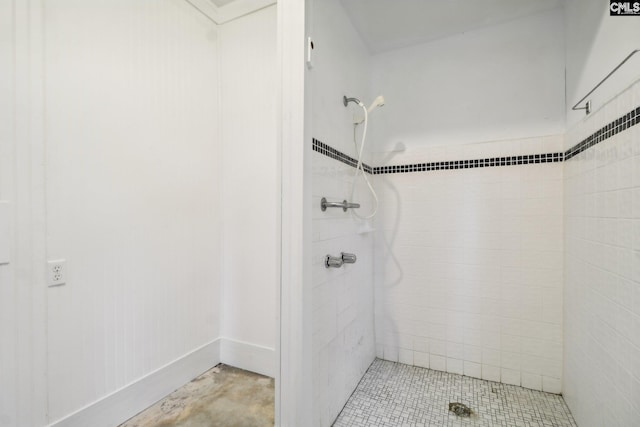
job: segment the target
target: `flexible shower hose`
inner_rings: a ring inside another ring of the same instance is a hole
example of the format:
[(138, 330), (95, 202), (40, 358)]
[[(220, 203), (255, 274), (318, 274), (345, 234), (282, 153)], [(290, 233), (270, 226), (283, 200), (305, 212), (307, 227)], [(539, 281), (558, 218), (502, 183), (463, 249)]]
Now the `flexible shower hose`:
[(356, 141), (355, 128), (354, 131), (354, 143), (356, 147), (356, 151), (358, 152), (358, 161), (354, 177), (350, 199), (353, 201), (358, 175), (362, 171), (362, 176), (370, 191), (374, 199), (374, 208), (371, 214), (364, 216), (359, 215), (354, 209), (351, 210), (352, 214), (356, 217), (364, 220), (373, 218), (376, 214), (378, 209), (378, 198), (376, 193), (366, 175), (363, 169), (362, 162), (362, 157), (366, 140), (368, 117), (368, 113), (367, 109), (362, 102), (357, 103), (364, 111), (364, 122), (361, 144), (359, 150)]

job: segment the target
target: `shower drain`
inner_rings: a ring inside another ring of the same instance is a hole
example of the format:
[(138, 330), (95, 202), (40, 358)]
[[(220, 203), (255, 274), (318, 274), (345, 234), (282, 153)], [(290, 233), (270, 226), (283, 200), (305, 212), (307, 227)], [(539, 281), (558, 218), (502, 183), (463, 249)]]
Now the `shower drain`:
[(463, 417), (470, 417), (472, 413), (472, 411), (470, 408), (463, 404), (458, 402), (450, 402), (449, 405), (449, 410), (458, 416)]

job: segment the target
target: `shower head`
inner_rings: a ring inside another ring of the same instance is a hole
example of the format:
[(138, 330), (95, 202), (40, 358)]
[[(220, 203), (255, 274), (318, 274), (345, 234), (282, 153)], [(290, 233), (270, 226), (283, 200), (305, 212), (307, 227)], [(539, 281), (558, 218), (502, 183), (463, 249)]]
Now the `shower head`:
[[(384, 97), (382, 95), (378, 96), (366, 110), (365, 116), (370, 113), (375, 109), (384, 105), (385, 103)], [(346, 108), (349, 102), (354, 102), (364, 109), (365, 107), (363, 103), (359, 99), (355, 98), (348, 98), (345, 96), (343, 96), (343, 103)], [(354, 117), (354, 124), (357, 125), (362, 123), (365, 121), (365, 117), (360, 117), (358, 118)]]
[(367, 112), (370, 113), (376, 108), (379, 107), (384, 106), (385, 102), (384, 97), (381, 95), (376, 98), (375, 99), (369, 107), (368, 106)]

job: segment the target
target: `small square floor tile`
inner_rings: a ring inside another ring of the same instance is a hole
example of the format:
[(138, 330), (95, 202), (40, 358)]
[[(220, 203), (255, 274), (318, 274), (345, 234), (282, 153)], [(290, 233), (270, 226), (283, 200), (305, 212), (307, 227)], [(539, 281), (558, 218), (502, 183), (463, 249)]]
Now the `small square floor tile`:
[[(527, 427), (538, 426), (577, 427), (575, 422), (562, 396), (495, 382), (376, 359), (371, 365), (335, 422), (333, 427), (420, 426), (503, 426), (507, 427), (520, 426)], [(459, 402), (469, 407), (473, 413), (470, 418), (461, 417), (448, 410), (451, 402)]]

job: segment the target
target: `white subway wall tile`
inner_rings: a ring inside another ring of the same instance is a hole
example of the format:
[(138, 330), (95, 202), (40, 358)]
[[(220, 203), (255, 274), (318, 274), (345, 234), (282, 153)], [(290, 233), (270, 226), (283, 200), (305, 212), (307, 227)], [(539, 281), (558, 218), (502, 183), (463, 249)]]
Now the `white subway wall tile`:
[(559, 379), (543, 376), (542, 379), (542, 383), (543, 385), (542, 390), (546, 392), (558, 394), (562, 391), (560, 378)]
[(482, 363), (482, 348), (478, 346), (474, 346), (464, 345), (464, 360), (475, 363)]
[(467, 361), (463, 361), (463, 371), (465, 376), (468, 376), (476, 378), (481, 378), (481, 364)]
[(446, 359), (446, 372), (463, 375), (463, 362), (461, 359), (447, 358)]
[[(381, 202), (385, 206), (375, 220), (376, 234), (375, 298), (378, 315), (388, 320), (375, 323), (394, 325), (385, 331), (385, 340), (406, 349), (400, 343), (410, 336), (414, 353), (428, 351), (430, 369), (465, 372), (465, 363), (483, 378), (500, 381), (505, 368), (504, 378), (512, 383), (520, 383), (524, 360), (534, 360), (536, 364), (527, 373), (541, 377), (543, 358), (562, 361), (562, 331), (563, 231), (563, 168), (561, 163), (381, 175), (376, 177), (378, 186), (383, 188)], [(561, 151), (565, 139), (561, 134), (548, 137), (465, 145), (443, 148), (422, 148), (412, 154), (413, 162), (462, 159)], [(429, 337), (428, 346), (416, 340), (418, 336)], [(395, 157), (394, 164), (405, 164), (405, 158)], [(630, 193), (629, 211), (633, 210)], [(536, 382), (529, 376), (531, 387)]]
[(497, 367), (498, 366), (484, 365), (483, 363), (482, 368), (482, 379), (497, 382), (501, 382), (501, 368)]
[(409, 365), (413, 365), (414, 363), (414, 351), (402, 348), (401, 348), (399, 349), (398, 358), (398, 362), (401, 363)]
[[(319, 208), (322, 196), (333, 202), (350, 199), (355, 168), (313, 151), (312, 156), (312, 261), (313, 349), (312, 353), (314, 408), (312, 426), (329, 426), (335, 419), (367, 369), (375, 357), (413, 364), (412, 333), (403, 322), (402, 336), (389, 333), (394, 327), (387, 314), (401, 313), (403, 295), (391, 304), (374, 306), (373, 277), (375, 261), (373, 251), (375, 232), (359, 233), (366, 224), (339, 209), (328, 209), (324, 212)], [(367, 82), (358, 77), (369, 69), (369, 55), (338, 1), (333, 0), (313, 3), (313, 14), (317, 29), (313, 37), (325, 48), (316, 51), (318, 62), (329, 66), (314, 69), (311, 84), (315, 94), (313, 98), (313, 137), (353, 157), (355, 153), (351, 137), (353, 130), (352, 120), (354, 109), (342, 107), (331, 100), (341, 98), (344, 91), (368, 100)], [(327, 254), (338, 256), (343, 251), (357, 254), (357, 263), (339, 268), (325, 268), (324, 259)], [(372, 209), (373, 201), (361, 177), (357, 181), (354, 200), (362, 205), (358, 212), (365, 213)], [(381, 301), (389, 301), (384, 293), (376, 297)], [(371, 162), (371, 153), (365, 153), (365, 162)], [(342, 65), (353, 72), (343, 72)], [(389, 278), (395, 273), (389, 270)], [(341, 66), (331, 66), (339, 62)], [(326, 106), (335, 104), (337, 108)]]
[(542, 390), (542, 376), (540, 375), (523, 372), (521, 376), (521, 386), (527, 388), (535, 390)]
[(399, 360), (399, 351), (398, 347), (391, 345), (385, 345), (384, 348), (384, 359), (389, 361), (398, 362)]
[(425, 368), (429, 368), (430, 367), (429, 358), (430, 357), (428, 353), (421, 352), (415, 351), (417, 352), (414, 352), (413, 364), (416, 366)]
[(514, 370), (505, 368), (501, 368), (501, 382), (512, 385), (521, 386), (521, 372), (518, 370)]
[[(447, 363), (446, 358), (447, 357), (430, 354), (429, 357), (430, 369), (446, 372), (447, 370)], [(391, 359), (388, 359), (385, 357), (386, 361)]]
[[(635, 222), (640, 216), (640, 165), (638, 161), (640, 141), (639, 126), (635, 125), (585, 151), (564, 163), (564, 248), (565, 252), (563, 304), (564, 351), (562, 364), (548, 355), (561, 353), (556, 344), (544, 346), (541, 369), (543, 390), (554, 393), (562, 392), (579, 425), (633, 425), (640, 417), (640, 398), (633, 396), (634, 383), (640, 372), (638, 344), (640, 331), (633, 326), (637, 310), (637, 288), (640, 277), (640, 257), (637, 252), (638, 231)], [(640, 85), (634, 87), (624, 92), (567, 132), (565, 147), (573, 146), (595, 131), (640, 105), (640, 99), (633, 99)], [(551, 321), (557, 314), (559, 303), (543, 300), (544, 321)], [(534, 350), (533, 342), (527, 344), (527, 350)], [(548, 317), (550, 310), (555, 313)]]

